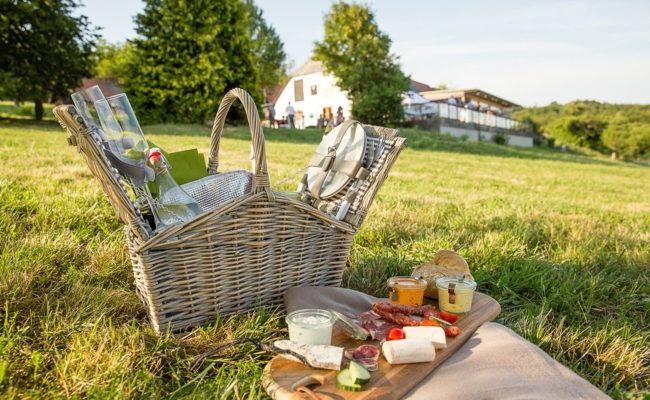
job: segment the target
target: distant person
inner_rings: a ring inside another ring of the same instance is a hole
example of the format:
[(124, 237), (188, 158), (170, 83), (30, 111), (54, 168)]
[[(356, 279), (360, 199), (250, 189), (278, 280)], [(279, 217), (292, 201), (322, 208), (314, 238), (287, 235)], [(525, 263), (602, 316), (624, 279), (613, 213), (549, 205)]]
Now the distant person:
[(452, 97), (449, 97), (447, 101), (448, 105), (456, 106), (457, 105), (457, 101), (456, 101), (455, 97), (451, 96)]
[(495, 126), (495, 121), (493, 112), (488, 107), (486, 114), (486, 124), (489, 126)]
[(291, 102), (288, 102), (288, 104), (286, 108), (287, 117), (289, 125), (289, 128), (294, 128), (295, 126), (294, 122), (295, 110), (293, 106), (292, 107)]
[(478, 122), (478, 116), (473, 112), (477, 110), (477, 106), (473, 99), (470, 99), (470, 101), (466, 103), (465, 107), (466, 109), (466, 117), (465, 122)]
[(337, 110), (337, 115), (336, 117), (335, 126), (337, 126), (343, 123), (345, 119), (343, 115), (343, 110), (341, 106), (339, 106)]
[(318, 119), (317, 122), (317, 128), (319, 129), (323, 129), (325, 125), (325, 120), (323, 114), (320, 114)]
[(302, 112), (303, 111), (297, 111), (295, 114), (294, 118), (295, 128), (299, 129), (303, 129), (304, 127), (304, 116)]
[(334, 120), (332, 115), (330, 114), (329, 118), (326, 118), (324, 124), (324, 129), (325, 133), (327, 133), (331, 131), (333, 129), (334, 125)]
[(275, 128), (275, 121), (276, 111), (275, 111), (273, 103), (272, 102), (269, 106), (269, 118), (270, 126), (271, 128)]

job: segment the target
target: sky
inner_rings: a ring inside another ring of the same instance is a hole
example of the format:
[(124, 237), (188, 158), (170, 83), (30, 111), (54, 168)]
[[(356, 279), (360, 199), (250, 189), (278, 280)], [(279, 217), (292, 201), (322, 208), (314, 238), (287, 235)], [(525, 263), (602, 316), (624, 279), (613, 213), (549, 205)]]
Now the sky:
[[(397, 56), (404, 72), (413, 79), (434, 86), (445, 84), (451, 88), (478, 88), (524, 106), (545, 105), (553, 101), (565, 103), (579, 98), (614, 103), (637, 103), (650, 104), (650, 1), (590, 1), (586, 0), (546, 1), (481, 1), (371, 0), (365, 2), (373, 11), (380, 29), (392, 38), (392, 52)], [(283, 42), (290, 62), (297, 68), (309, 58), (315, 42), (323, 38), (323, 19), (333, 0), (256, 0), (266, 19), (273, 26)], [(143, 9), (143, 2), (136, 0), (82, 0), (85, 6), (80, 12), (88, 16), (93, 24), (103, 27), (101, 33), (108, 41), (117, 42), (135, 37), (133, 17)]]

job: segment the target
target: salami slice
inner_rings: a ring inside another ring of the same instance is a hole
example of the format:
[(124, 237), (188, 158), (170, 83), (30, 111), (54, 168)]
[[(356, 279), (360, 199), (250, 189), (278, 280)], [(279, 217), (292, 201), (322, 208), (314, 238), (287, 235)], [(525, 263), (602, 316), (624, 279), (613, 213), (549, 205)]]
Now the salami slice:
[[(418, 326), (422, 323), (420, 315), (427, 319), (431, 317), (441, 318), (441, 312), (431, 305), (415, 306), (404, 305), (381, 301), (373, 304), (372, 311), (361, 313), (358, 318), (361, 324), (370, 334), (373, 340), (380, 340), (384, 339), (387, 333), (392, 327)], [(454, 326), (450, 326), (442, 325), (447, 337), (456, 337), (462, 331)]]
[(436, 308), (431, 305), (415, 306), (399, 304), (384, 301), (373, 304), (373, 311), (379, 314), (384, 313), (411, 315), (416, 315), (423, 316), (436, 310)]
[(380, 352), (376, 346), (365, 344), (367, 345), (362, 345), (354, 349), (346, 349), (344, 353), (345, 357), (349, 359), (357, 362), (363, 366), (370, 371), (374, 371), (378, 369), (378, 360)]
[(379, 319), (382, 317), (372, 311), (367, 311), (358, 315), (357, 320), (362, 324), (368, 321)]
[(363, 328), (367, 330), (370, 334), (373, 340), (381, 340), (385, 338), (388, 331), (392, 328), (398, 326), (381, 318), (376, 319), (368, 320), (362, 323)]

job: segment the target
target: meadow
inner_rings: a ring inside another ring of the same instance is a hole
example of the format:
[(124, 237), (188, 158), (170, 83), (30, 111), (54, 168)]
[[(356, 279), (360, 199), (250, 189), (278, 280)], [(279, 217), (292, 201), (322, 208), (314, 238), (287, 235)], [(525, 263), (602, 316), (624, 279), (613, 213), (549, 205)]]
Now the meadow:
[[(389, 276), (409, 274), (413, 267), (429, 259), (440, 249), (455, 249), (467, 259), (481, 290), (498, 300), (503, 310), (497, 321), (516, 331), (616, 399), (647, 396), (650, 380), (650, 168), (584, 154), (566, 153), (544, 148), (521, 149), (486, 143), (471, 143), (431, 133), (405, 129), (409, 143), (375, 201), (367, 220), (356, 236), (342, 285), (376, 295), (386, 295), (385, 281)], [(197, 354), (234, 337), (250, 336), (267, 341), (287, 336), (282, 310), (274, 307), (215, 321), (184, 336), (155, 337), (135, 292), (121, 225), (75, 148), (67, 146), (65, 132), (52, 122), (0, 121), (0, 398), (265, 398), (259, 379), (269, 355), (244, 346), (193, 371), (188, 368)], [(292, 190), (321, 136), (318, 131), (265, 130), (272, 185), (281, 190)], [(158, 125), (144, 127), (147, 137), (169, 151), (195, 147), (207, 154), (210, 130), (200, 126)], [(228, 128), (221, 146), (223, 170), (248, 167), (249, 142), (246, 127)]]

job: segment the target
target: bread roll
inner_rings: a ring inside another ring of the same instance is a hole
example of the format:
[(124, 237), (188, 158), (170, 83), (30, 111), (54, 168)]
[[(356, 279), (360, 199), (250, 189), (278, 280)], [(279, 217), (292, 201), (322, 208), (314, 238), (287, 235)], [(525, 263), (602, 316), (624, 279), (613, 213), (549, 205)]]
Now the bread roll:
[(451, 250), (440, 250), (435, 256), (433, 260), (415, 268), (410, 276), (417, 277), (421, 277), (427, 281), (427, 287), (425, 290), (425, 296), (438, 299), (438, 291), (436, 285), (436, 279), (446, 276), (457, 276), (463, 274), (468, 278), (473, 279), (468, 264), (464, 258), (457, 253)]

